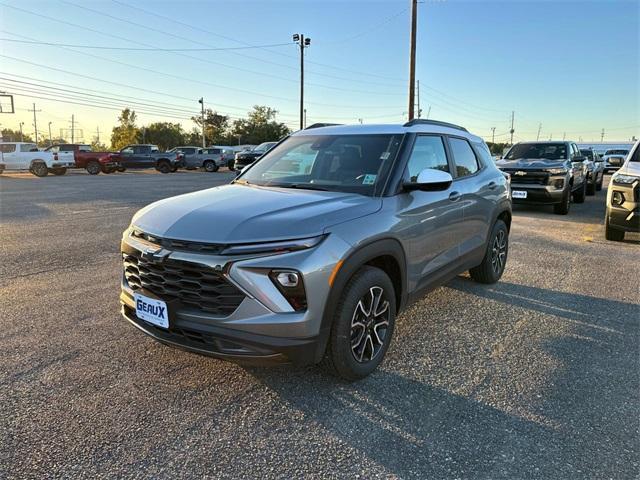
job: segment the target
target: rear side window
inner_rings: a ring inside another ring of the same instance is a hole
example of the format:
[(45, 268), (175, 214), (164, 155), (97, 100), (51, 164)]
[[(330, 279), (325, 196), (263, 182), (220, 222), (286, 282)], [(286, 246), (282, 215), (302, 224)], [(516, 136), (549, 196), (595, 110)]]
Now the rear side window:
[(462, 177), (471, 175), (477, 172), (479, 168), (477, 159), (469, 143), (465, 140), (457, 138), (450, 138), (450, 143), (456, 167), (456, 173), (457, 177)]
[(74, 151), (74, 146), (72, 145), (60, 145), (59, 147), (59, 151), (63, 152), (67, 152)]
[(14, 144), (0, 144), (0, 152), (5, 153), (11, 153), (16, 151), (16, 145)]
[(449, 167), (442, 137), (438, 136), (427, 136), (423, 135), (417, 137), (407, 166), (409, 177), (409, 181), (416, 182), (418, 176), (421, 171), (427, 168), (440, 170), (445, 172), (449, 172)]

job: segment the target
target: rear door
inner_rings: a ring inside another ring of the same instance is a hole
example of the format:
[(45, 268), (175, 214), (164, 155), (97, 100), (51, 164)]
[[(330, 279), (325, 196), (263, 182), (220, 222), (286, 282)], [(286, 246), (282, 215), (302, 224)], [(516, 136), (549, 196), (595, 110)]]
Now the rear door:
[(15, 143), (7, 143), (5, 144), (0, 144), (0, 149), (2, 153), (2, 161), (5, 165), (7, 170), (12, 170), (21, 168), (18, 164), (17, 158), (16, 145)]
[(484, 249), (491, 225), (499, 187), (492, 171), (485, 167), (485, 162), (491, 162), (490, 154), (483, 145), (478, 144), (476, 151), (465, 137), (449, 136), (448, 141), (453, 160), (455, 166), (453, 188), (460, 196), (460, 202), (463, 206), (463, 227), (458, 231), (461, 257), (465, 257), (477, 253), (480, 248)]
[[(450, 187), (442, 191), (409, 191), (398, 195), (399, 210), (397, 214), (400, 220), (398, 224), (407, 254), (409, 279), (411, 283), (410, 290), (414, 290), (426, 284), (433, 274), (446, 271), (458, 258), (459, 240), (463, 227), (463, 206), (459, 195)], [(426, 168), (437, 169), (451, 173), (451, 164), (448, 158), (444, 137), (437, 135), (417, 135), (413, 144), (411, 154), (404, 172), (403, 182), (415, 181), (420, 171)]]

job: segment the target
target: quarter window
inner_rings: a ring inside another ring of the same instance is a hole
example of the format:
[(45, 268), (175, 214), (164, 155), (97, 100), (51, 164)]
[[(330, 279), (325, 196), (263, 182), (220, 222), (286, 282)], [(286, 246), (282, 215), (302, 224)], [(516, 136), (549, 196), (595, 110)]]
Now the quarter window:
[(456, 167), (456, 171), (457, 177), (462, 177), (472, 175), (479, 170), (477, 159), (469, 143), (465, 140), (457, 138), (450, 138), (450, 143)]
[(14, 144), (0, 144), (0, 152), (5, 153), (11, 153), (16, 151), (16, 145)]
[(442, 137), (438, 136), (423, 136), (417, 136), (407, 167), (409, 176), (409, 181), (416, 182), (418, 176), (421, 171), (428, 168), (440, 170), (445, 172), (449, 172), (449, 167)]

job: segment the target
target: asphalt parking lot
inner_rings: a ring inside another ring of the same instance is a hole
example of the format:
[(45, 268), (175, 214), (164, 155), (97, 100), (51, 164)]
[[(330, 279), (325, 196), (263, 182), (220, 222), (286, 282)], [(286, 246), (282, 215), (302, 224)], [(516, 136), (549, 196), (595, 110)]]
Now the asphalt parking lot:
[(507, 272), (499, 284), (491, 286), (477, 285), (463, 275), (428, 295), (401, 315), (389, 353), (380, 370), (361, 382), (349, 384), (325, 375), (319, 368), (245, 368), (165, 347), (142, 335), (120, 317), (118, 297), (120, 275), (119, 238), (135, 210), (154, 200), (227, 182), (232, 174), (181, 173), (130, 173), (92, 176), (82, 173), (40, 179), (26, 173), (0, 176), (0, 293), (3, 297), (0, 319), (0, 406), (0, 478), (74, 477), (233, 478), (637, 478), (640, 474), (640, 324), (640, 235), (628, 235), (625, 243), (606, 242), (603, 227), (605, 190), (573, 207), (568, 217), (556, 216), (548, 209), (515, 207)]

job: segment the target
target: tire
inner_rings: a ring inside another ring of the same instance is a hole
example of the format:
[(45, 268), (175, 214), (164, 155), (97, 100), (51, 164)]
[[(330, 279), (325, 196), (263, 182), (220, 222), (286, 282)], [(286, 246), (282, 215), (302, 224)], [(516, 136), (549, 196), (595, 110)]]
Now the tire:
[(234, 171), (235, 169), (235, 161), (233, 160), (229, 160), (227, 166), (230, 171)]
[(98, 161), (94, 160), (92, 160), (88, 162), (86, 166), (86, 170), (89, 174), (94, 175), (100, 174), (101, 169), (102, 171), (101, 166)]
[(608, 214), (605, 220), (605, 239), (612, 241), (624, 241), (625, 231), (612, 228), (609, 224), (609, 219)]
[(585, 180), (582, 184), (582, 185), (578, 191), (573, 193), (573, 200), (574, 202), (579, 204), (584, 203), (586, 195), (587, 189), (587, 181)]
[(554, 205), (554, 213), (560, 215), (565, 215), (569, 213), (571, 200), (570, 185), (567, 191), (563, 195), (561, 203)]
[(124, 167), (117, 167), (117, 169), (115, 169), (119, 172), (125, 172), (126, 170), (126, 168)]
[(501, 220), (497, 220), (492, 230), (485, 255), (481, 264), (469, 270), (472, 279), (478, 283), (489, 284), (496, 283), (501, 277), (505, 269), (508, 256), (508, 242), (509, 232), (505, 222)]
[(594, 179), (593, 183), (587, 183), (586, 191), (586, 195), (592, 196), (595, 195), (596, 191), (596, 180), (598, 179)]
[(604, 174), (603, 172), (600, 178), (599, 182), (596, 183), (596, 191), (601, 191), (603, 187), (603, 182)]
[(207, 160), (203, 163), (203, 167), (205, 171), (211, 173), (216, 172), (218, 171), (218, 167), (216, 163), (212, 160)]
[(160, 160), (157, 164), (157, 170), (163, 174), (167, 174), (171, 172), (172, 167), (169, 161), (167, 160)]
[[(374, 371), (383, 360), (392, 338), (395, 321), (396, 310), (395, 291), (391, 281), (384, 271), (370, 266), (363, 266), (349, 281), (343, 291), (335, 311), (333, 322), (322, 365), (327, 371), (346, 380), (353, 381), (366, 377)], [(379, 305), (375, 311), (375, 304)]]
[(41, 162), (36, 162), (34, 163), (33, 163), (30, 170), (32, 174), (33, 174), (38, 177), (43, 177), (47, 176), (49, 171), (45, 163)]
[(51, 169), (51, 173), (52, 173), (57, 176), (61, 176), (66, 174), (67, 170), (67, 168), (63, 167), (57, 167), (59, 168), (55, 168)]

